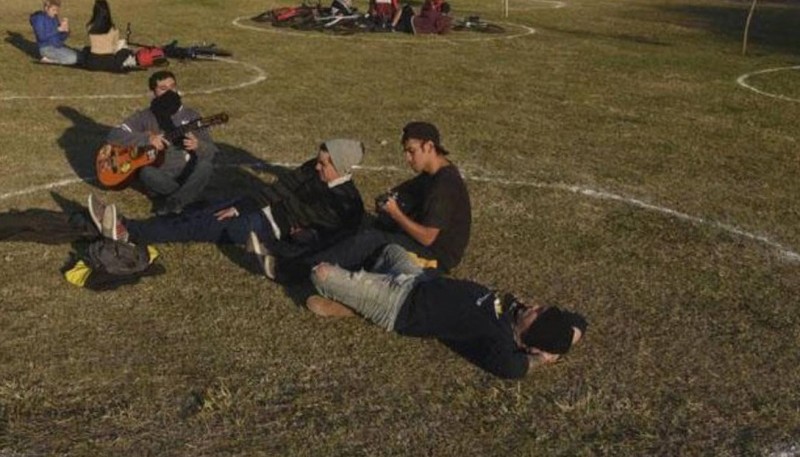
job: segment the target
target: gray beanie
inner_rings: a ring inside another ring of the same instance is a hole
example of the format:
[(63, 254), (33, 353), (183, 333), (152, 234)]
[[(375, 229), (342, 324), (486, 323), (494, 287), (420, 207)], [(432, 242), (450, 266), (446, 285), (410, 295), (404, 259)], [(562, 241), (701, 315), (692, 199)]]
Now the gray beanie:
[(331, 157), (332, 162), (337, 171), (342, 175), (346, 175), (351, 173), (353, 167), (360, 164), (364, 154), (364, 146), (360, 141), (349, 139), (332, 139), (324, 142), (325, 149), (327, 150)]

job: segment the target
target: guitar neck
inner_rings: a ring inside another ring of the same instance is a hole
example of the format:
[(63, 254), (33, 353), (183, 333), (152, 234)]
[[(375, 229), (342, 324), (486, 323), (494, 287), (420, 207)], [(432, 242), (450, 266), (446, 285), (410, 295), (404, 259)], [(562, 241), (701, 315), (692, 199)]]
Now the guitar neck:
[(182, 125), (171, 131), (166, 133), (165, 134), (166, 139), (171, 143), (179, 139), (184, 136), (188, 133), (207, 127), (207, 125), (203, 125), (200, 119), (189, 122), (189, 123)]

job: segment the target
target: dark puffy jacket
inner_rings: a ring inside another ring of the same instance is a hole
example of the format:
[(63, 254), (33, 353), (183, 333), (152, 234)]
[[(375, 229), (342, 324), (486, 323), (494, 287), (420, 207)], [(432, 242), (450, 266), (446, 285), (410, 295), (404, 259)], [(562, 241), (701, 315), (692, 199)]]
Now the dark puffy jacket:
[(316, 159), (311, 159), (295, 169), (279, 177), (277, 182), (264, 186), (257, 190), (256, 194), (237, 203), (236, 208), (241, 213), (259, 211), (269, 205), (276, 223), (283, 234), (295, 232), (296, 241), (318, 245), (327, 245), (356, 230), (361, 224), (364, 213), (364, 205), (360, 194), (353, 181), (347, 181), (332, 187), (320, 180), (315, 168)]

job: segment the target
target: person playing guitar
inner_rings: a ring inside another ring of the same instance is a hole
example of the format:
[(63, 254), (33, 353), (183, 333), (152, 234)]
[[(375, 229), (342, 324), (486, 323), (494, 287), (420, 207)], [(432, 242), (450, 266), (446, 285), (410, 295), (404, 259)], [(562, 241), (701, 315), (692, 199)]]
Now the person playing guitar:
[(135, 113), (118, 126), (111, 130), (107, 138), (107, 143), (121, 146), (150, 147), (158, 153), (159, 159), (154, 165), (142, 167), (138, 172), (138, 179), (147, 191), (153, 196), (153, 212), (157, 214), (167, 214), (180, 213), (185, 206), (197, 200), (209, 181), (213, 171), (213, 158), (218, 150), (207, 130), (198, 130), (176, 138), (170, 134), (200, 117), (198, 112), (182, 104), (175, 75), (168, 71), (158, 71), (151, 75), (148, 82), (153, 98), (149, 107)]

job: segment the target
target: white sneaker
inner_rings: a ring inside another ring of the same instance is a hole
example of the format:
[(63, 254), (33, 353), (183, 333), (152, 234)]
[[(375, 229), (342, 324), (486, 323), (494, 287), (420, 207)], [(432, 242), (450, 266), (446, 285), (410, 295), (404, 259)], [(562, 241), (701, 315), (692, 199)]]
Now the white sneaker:
[(104, 237), (117, 241), (128, 242), (128, 232), (122, 221), (118, 219), (117, 210), (115, 204), (106, 205), (102, 221), (102, 227), (101, 232)]
[(276, 276), (275, 271), (275, 259), (264, 246), (260, 241), (255, 232), (251, 231), (248, 236), (246, 247), (246, 251), (256, 255), (259, 266), (267, 278), (274, 280)]
[(134, 68), (138, 66), (136, 59), (134, 55), (130, 55), (123, 61), (122, 66), (124, 68)]
[(88, 201), (88, 210), (92, 221), (96, 227), (99, 232), (103, 231), (102, 223), (105, 212), (107, 206), (104, 201), (92, 193), (89, 194)]

